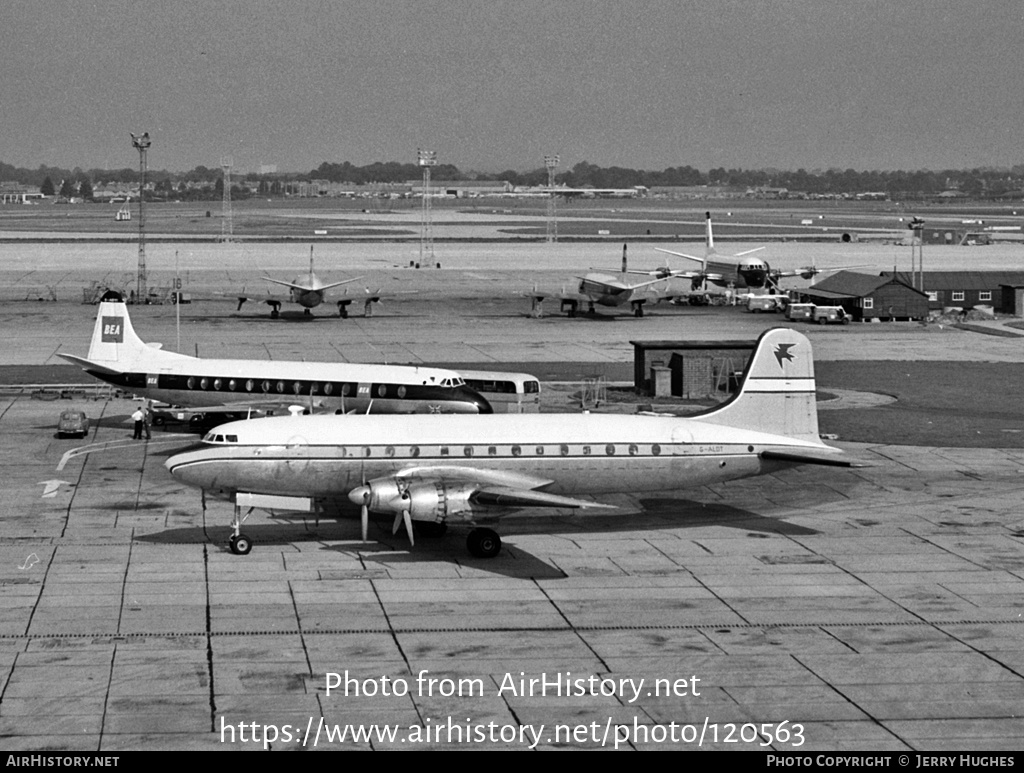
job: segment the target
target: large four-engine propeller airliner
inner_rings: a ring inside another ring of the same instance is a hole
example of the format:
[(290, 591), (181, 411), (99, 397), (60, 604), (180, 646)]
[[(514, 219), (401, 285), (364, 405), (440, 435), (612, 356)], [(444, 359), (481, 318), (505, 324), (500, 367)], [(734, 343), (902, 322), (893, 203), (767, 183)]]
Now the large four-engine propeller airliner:
[[(720, 256), (715, 250), (711, 216), (711, 212), (706, 212), (705, 254), (701, 257), (681, 252), (658, 248), (654, 249), (661, 252), (701, 263), (701, 269), (673, 269), (667, 265), (649, 270), (631, 269), (629, 273), (667, 278), (676, 277), (691, 279), (691, 291), (688, 295), (691, 303), (697, 305), (708, 301), (707, 288), (708, 283), (724, 288), (733, 288), (742, 294), (759, 295), (783, 292), (778, 284), (781, 279), (791, 277), (810, 279), (822, 272), (842, 270), (838, 268), (821, 269), (812, 264), (793, 270), (772, 269), (768, 262), (758, 257), (747, 257), (765, 248), (760, 247), (727, 256)], [(845, 266), (844, 268), (855, 268), (858, 266)], [(732, 259), (728, 263), (723, 258)]]
[[(290, 282), (266, 276), (261, 278), (266, 281), (289, 288), (289, 292), (286, 298), (270, 295), (263, 297), (253, 297), (252, 300), (260, 300), (271, 307), (271, 318), (279, 318), (281, 306), (285, 302), (296, 303), (303, 307), (305, 315), (311, 315), (311, 310), (324, 302), (327, 290), (357, 281), (360, 277), (329, 283), (322, 282), (314, 272), (313, 249), (311, 245), (310, 254), (310, 265), (308, 274), (297, 277)], [(348, 305), (354, 301), (356, 297), (346, 297), (336, 300), (340, 318), (348, 318)], [(365, 304), (366, 315), (369, 316), (370, 304), (374, 302), (380, 302), (380, 294), (368, 292), (363, 300)], [(239, 295), (237, 310), (241, 311), (243, 304), (251, 298), (247, 295)]]
[(589, 496), (618, 492), (638, 493), (699, 486), (770, 473), (801, 464), (851, 466), (819, 439), (811, 346), (807, 338), (794, 330), (775, 328), (761, 335), (735, 396), (720, 406), (689, 418), (602, 414), (541, 414), (506, 416), (292, 416), (228, 423), (205, 436), (206, 447), (174, 455), (165, 465), (177, 480), (235, 503), (230, 549), (237, 554), (249, 553), (253, 541), (241, 532), (242, 508), (285, 509), (324, 512), (344, 497), (360, 506), (364, 541), (370, 512), (394, 515), (394, 532), (403, 527), (413, 543), (413, 523), (438, 532), (450, 523), (471, 525), (467, 548), (477, 557), (494, 557), (502, 544), (497, 532), (478, 525), (518, 509), (543, 507), (577, 509), (603, 507)]
[[(706, 212), (705, 254), (700, 257), (686, 253), (659, 248), (654, 248), (661, 252), (701, 263), (701, 269), (672, 269), (668, 265), (651, 270), (631, 270), (630, 273), (651, 275), (662, 278), (681, 277), (690, 279), (692, 292), (703, 292), (708, 282), (721, 287), (730, 287), (767, 291), (771, 282), (770, 268), (767, 262), (759, 258), (746, 257), (765, 248), (759, 247), (729, 256), (720, 256), (715, 249), (710, 212)], [(738, 262), (726, 262), (722, 259), (733, 260)]]
[(181, 406), (261, 407), (298, 405), (313, 412), (428, 413), (491, 413), (490, 404), (477, 392), (469, 388), (457, 371), (426, 367), (344, 363), (219, 359), (203, 359), (161, 350), (159, 344), (145, 344), (134, 331), (123, 297), (114, 292), (107, 292), (100, 304), (88, 354), (85, 358), (67, 354), (57, 355), (79, 366), (95, 378), (147, 398)]

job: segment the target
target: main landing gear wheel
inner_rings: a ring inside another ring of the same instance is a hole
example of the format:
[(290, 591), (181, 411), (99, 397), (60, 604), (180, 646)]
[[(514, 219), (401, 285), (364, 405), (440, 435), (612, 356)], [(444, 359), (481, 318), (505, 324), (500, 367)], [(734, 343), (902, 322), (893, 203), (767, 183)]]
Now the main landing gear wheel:
[(483, 528), (472, 529), (467, 538), (467, 547), (469, 551), (473, 556), (481, 558), (492, 558), (498, 555), (501, 549), (501, 540), (498, 534), (491, 529)]
[(252, 548), (252, 542), (250, 538), (243, 534), (230, 537), (229, 544), (231, 552), (237, 555), (245, 555), (249, 554)]

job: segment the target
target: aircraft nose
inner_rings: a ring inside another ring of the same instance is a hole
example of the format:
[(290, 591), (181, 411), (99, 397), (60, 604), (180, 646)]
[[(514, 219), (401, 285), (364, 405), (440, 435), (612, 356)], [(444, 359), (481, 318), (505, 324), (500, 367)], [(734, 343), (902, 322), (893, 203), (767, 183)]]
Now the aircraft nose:
[(478, 413), (483, 414), (489, 414), (493, 413), (493, 409), (491, 405), (484, 396), (474, 389), (467, 386), (459, 387), (460, 392), (465, 399), (476, 406)]
[(166, 460), (164, 466), (173, 477), (187, 484), (199, 487), (203, 487), (208, 482), (205, 477), (200, 471), (204, 465), (195, 463), (205, 461), (210, 458), (209, 449), (198, 448), (194, 450), (188, 450), (177, 453)]
[(370, 487), (364, 485), (356, 488), (349, 492), (348, 497), (353, 504), (359, 505), (363, 505), (366, 501), (370, 493)]

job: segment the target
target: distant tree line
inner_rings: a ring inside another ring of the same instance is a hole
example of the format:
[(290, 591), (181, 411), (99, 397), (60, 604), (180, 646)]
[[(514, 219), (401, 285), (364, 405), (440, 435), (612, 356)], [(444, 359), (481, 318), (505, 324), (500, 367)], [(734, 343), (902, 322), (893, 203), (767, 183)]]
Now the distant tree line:
[[(825, 195), (867, 191), (882, 192), (895, 199), (932, 196), (953, 188), (972, 198), (999, 197), (1024, 190), (1024, 164), (1008, 168), (976, 168), (967, 170), (869, 171), (830, 169), (822, 171), (762, 169), (755, 170), (712, 168), (706, 174), (691, 166), (675, 166), (657, 172), (615, 166), (603, 167), (584, 161), (555, 175), (556, 184), (572, 187), (616, 188), (645, 187), (712, 186), (737, 189), (766, 188)], [(422, 178), (422, 167), (414, 163), (378, 162), (359, 167), (349, 162), (323, 164), (308, 173), (246, 174), (234, 178), (246, 185), (232, 186), (232, 198), (246, 198), (254, 186), (258, 196), (276, 196), (288, 193), (288, 183), (315, 180), (358, 185), (400, 183)], [(37, 186), (47, 195), (91, 197), (94, 184), (139, 184), (138, 169), (65, 169), (41, 165), (36, 169), (26, 169), (0, 162), (0, 181), (14, 181), (27, 186)], [(222, 198), (223, 170), (199, 166), (186, 172), (147, 170), (147, 181), (152, 184), (154, 199), (207, 200)], [(544, 168), (523, 172), (508, 170), (497, 173), (463, 172), (452, 164), (440, 164), (432, 169), (432, 178), (447, 181), (470, 180), (504, 182), (514, 186), (547, 185), (548, 173)]]

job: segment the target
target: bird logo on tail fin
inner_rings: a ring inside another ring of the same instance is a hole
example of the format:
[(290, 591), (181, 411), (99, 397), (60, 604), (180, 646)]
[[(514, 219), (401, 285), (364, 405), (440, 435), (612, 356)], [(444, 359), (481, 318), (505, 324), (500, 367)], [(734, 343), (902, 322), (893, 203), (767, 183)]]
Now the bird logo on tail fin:
[(783, 360), (794, 361), (794, 358), (790, 351), (796, 344), (788, 343), (778, 344), (774, 353), (780, 367), (781, 369), (783, 366)]

